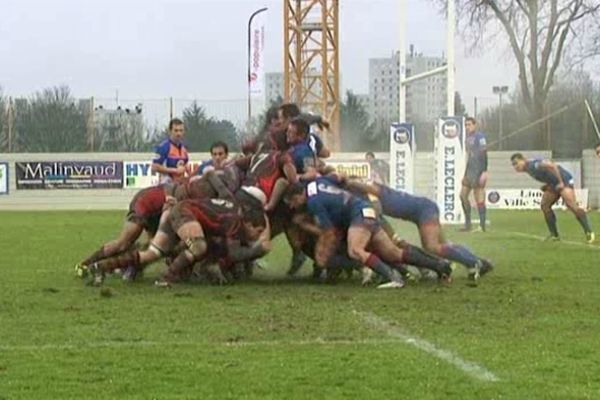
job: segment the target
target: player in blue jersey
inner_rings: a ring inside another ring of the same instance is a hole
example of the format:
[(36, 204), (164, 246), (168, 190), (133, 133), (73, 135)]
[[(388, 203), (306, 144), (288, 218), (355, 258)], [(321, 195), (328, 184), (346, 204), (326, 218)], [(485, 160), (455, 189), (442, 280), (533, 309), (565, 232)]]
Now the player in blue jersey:
[(287, 139), (290, 147), (288, 151), (296, 168), (299, 179), (305, 181), (313, 180), (317, 177), (316, 162), (316, 154), (310, 146), (307, 140), (310, 128), (307, 122), (300, 118), (295, 118), (290, 121), (287, 130)]
[(482, 132), (477, 130), (477, 123), (474, 118), (470, 117), (465, 120), (466, 138), (467, 162), (464, 177), (462, 181), (462, 187), (460, 197), (465, 217), (465, 226), (463, 230), (468, 231), (472, 230), (471, 219), (471, 207), (469, 199), (469, 195), (472, 190), (478, 208), (481, 230), (485, 232), (486, 224), (485, 188), (488, 176), (487, 171), (488, 163), (486, 139)]
[(202, 162), (192, 174), (193, 175), (202, 175), (207, 172), (211, 170), (218, 170), (222, 169), (225, 165), (229, 154), (227, 144), (221, 141), (217, 141), (211, 145), (210, 150), (211, 155), (211, 159), (206, 161)]
[(300, 183), (291, 186), (285, 196), (286, 201), (292, 209), (297, 210), (306, 206), (308, 212), (315, 216), (322, 233), (317, 242), (315, 257), (318, 265), (325, 267), (335, 248), (336, 230), (346, 231), (348, 254), (352, 258), (367, 266), (388, 280), (381, 288), (400, 288), (404, 286), (403, 280), (392, 267), (404, 270), (403, 263), (409, 264), (433, 270), (443, 279), (449, 279), (451, 272), (449, 263), (426, 254), (422, 250), (411, 245), (401, 249), (394, 244), (389, 237), (381, 228), (378, 214), (370, 203), (332, 184), (330, 179), (318, 178), (306, 186)]
[(595, 241), (595, 235), (592, 229), (585, 211), (578, 206), (576, 199), (574, 188), (574, 180), (570, 172), (552, 161), (539, 159), (527, 159), (520, 153), (516, 153), (511, 156), (511, 162), (514, 168), (518, 172), (523, 172), (528, 174), (535, 179), (543, 183), (542, 191), (544, 192), (541, 202), (541, 206), (550, 234), (547, 240), (559, 240), (556, 217), (551, 207), (561, 198), (562, 198), (566, 207), (575, 214), (586, 235), (587, 242), (591, 244)]
[[(367, 195), (374, 196), (379, 200), (382, 214), (394, 218), (405, 220), (414, 223), (418, 228), (423, 248), (428, 251), (441, 257), (460, 263), (466, 267), (471, 280), (477, 281), (481, 275), (488, 273), (493, 267), (490, 262), (473, 254), (469, 249), (463, 246), (447, 242), (444, 237), (439, 219), (439, 207), (431, 200), (424, 197), (412, 195), (406, 192), (395, 190), (380, 184), (366, 184), (356, 180), (348, 180), (347, 185), (348, 189)], [(394, 241), (399, 242), (397, 235)]]
[(187, 170), (187, 166), (189, 159), (187, 149), (183, 143), (184, 129), (184, 124), (182, 120), (175, 118), (169, 122), (169, 137), (160, 143), (155, 149), (155, 156), (153, 160), (151, 169), (153, 173), (159, 173), (161, 176), (160, 183), (173, 182), (177, 182), (184, 178)]

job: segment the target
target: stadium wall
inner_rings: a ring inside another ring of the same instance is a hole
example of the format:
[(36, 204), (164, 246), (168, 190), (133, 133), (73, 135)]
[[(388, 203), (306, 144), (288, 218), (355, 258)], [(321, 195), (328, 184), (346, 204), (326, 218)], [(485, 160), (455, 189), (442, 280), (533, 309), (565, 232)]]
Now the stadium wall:
[[(55, 210), (78, 209), (88, 210), (113, 209), (126, 209), (132, 196), (139, 189), (63, 189), (17, 190), (16, 185), (15, 162), (39, 161), (130, 161), (151, 160), (153, 153), (71, 153), (57, 154), (0, 154), (0, 162), (7, 162), (9, 167), (8, 182), (9, 194), (0, 196), (0, 210)], [(521, 189), (536, 188), (540, 186), (525, 174), (515, 174), (508, 159), (513, 152), (489, 152), (489, 165), (490, 175), (488, 187), (496, 189)], [(600, 161), (592, 151), (584, 151), (582, 163), (582, 186), (589, 189), (589, 202), (591, 208), (600, 208)], [(432, 153), (417, 153), (415, 164), (415, 188), (417, 193), (433, 198), (434, 194), (434, 159)], [(364, 153), (337, 153), (332, 156), (331, 161), (364, 161)], [(526, 156), (549, 158), (551, 153), (545, 151), (525, 152)], [(192, 153), (191, 160), (199, 162), (209, 157), (209, 153)], [(376, 158), (389, 161), (389, 153), (377, 153)]]

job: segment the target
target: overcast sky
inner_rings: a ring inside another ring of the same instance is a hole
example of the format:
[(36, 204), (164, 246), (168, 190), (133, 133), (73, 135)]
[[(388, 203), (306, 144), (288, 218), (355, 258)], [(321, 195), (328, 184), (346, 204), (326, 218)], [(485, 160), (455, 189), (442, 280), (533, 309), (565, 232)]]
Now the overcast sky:
[[(247, 19), (254, 10), (262, 6), (269, 7), (266, 62), (268, 71), (281, 71), (283, 67), (283, 0), (2, 0), (0, 24), (0, 85), (5, 93), (14, 96), (28, 95), (44, 87), (61, 84), (69, 85), (76, 97), (113, 97), (118, 88), (121, 98), (159, 98), (244, 99), (246, 91), (246, 41)], [(389, 56), (398, 46), (398, 0), (340, 0), (341, 70), (343, 88), (365, 94), (368, 90), (368, 58)], [(483, 98), (483, 103), (493, 101), (491, 86), (499, 84), (514, 86), (516, 79), (514, 68), (506, 59), (504, 46), (500, 46), (481, 57), (466, 56), (459, 36), (457, 42), (457, 86), (470, 110), (475, 95)], [(441, 55), (445, 46), (445, 22), (427, 0), (407, 0), (407, 43), (413, 43), (419, 51), (429, 55)]]

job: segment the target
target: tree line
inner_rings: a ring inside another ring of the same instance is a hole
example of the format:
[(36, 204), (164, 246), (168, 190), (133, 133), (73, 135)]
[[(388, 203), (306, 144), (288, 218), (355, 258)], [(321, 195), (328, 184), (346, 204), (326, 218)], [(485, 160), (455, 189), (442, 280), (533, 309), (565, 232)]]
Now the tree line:
[[(140, 112), (119, 110), (92, 109), (91, 100), (78, 100), (73, 97), (68, 86), (58, 86), (44, 89), (27, 98), (14, 99), (10, 102), (0, 88), (0, 152), (30, 152), (34, 153), (81, 152), (93, 151), (98, 152), (150, 152), (156, 144), (168, 136), (166, 128), (168, 121), (164, 123), (165, 127), (148, 125)], [(240, 130), (230, 121), (208, 116), (202, 107), (195, 102), (183, 110), (181, 115), (186, 127), (186, 145), (191, 152), (204, 152), (209, 150), (211, 143), (218, 140), (228, 143), (235, 151), (239, 146)]]

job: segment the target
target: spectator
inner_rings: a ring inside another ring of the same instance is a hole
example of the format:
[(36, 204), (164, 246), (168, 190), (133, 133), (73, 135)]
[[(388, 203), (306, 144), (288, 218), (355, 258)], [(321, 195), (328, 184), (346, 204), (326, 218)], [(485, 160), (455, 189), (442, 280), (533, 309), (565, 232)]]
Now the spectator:
[(376, 159), (373, 152), (368, 152), (364, 155), (366, 160), (370, 165), (370, 174), (369, 181), (381, 184), (388, 185), (389, 165), (385, 161)]

